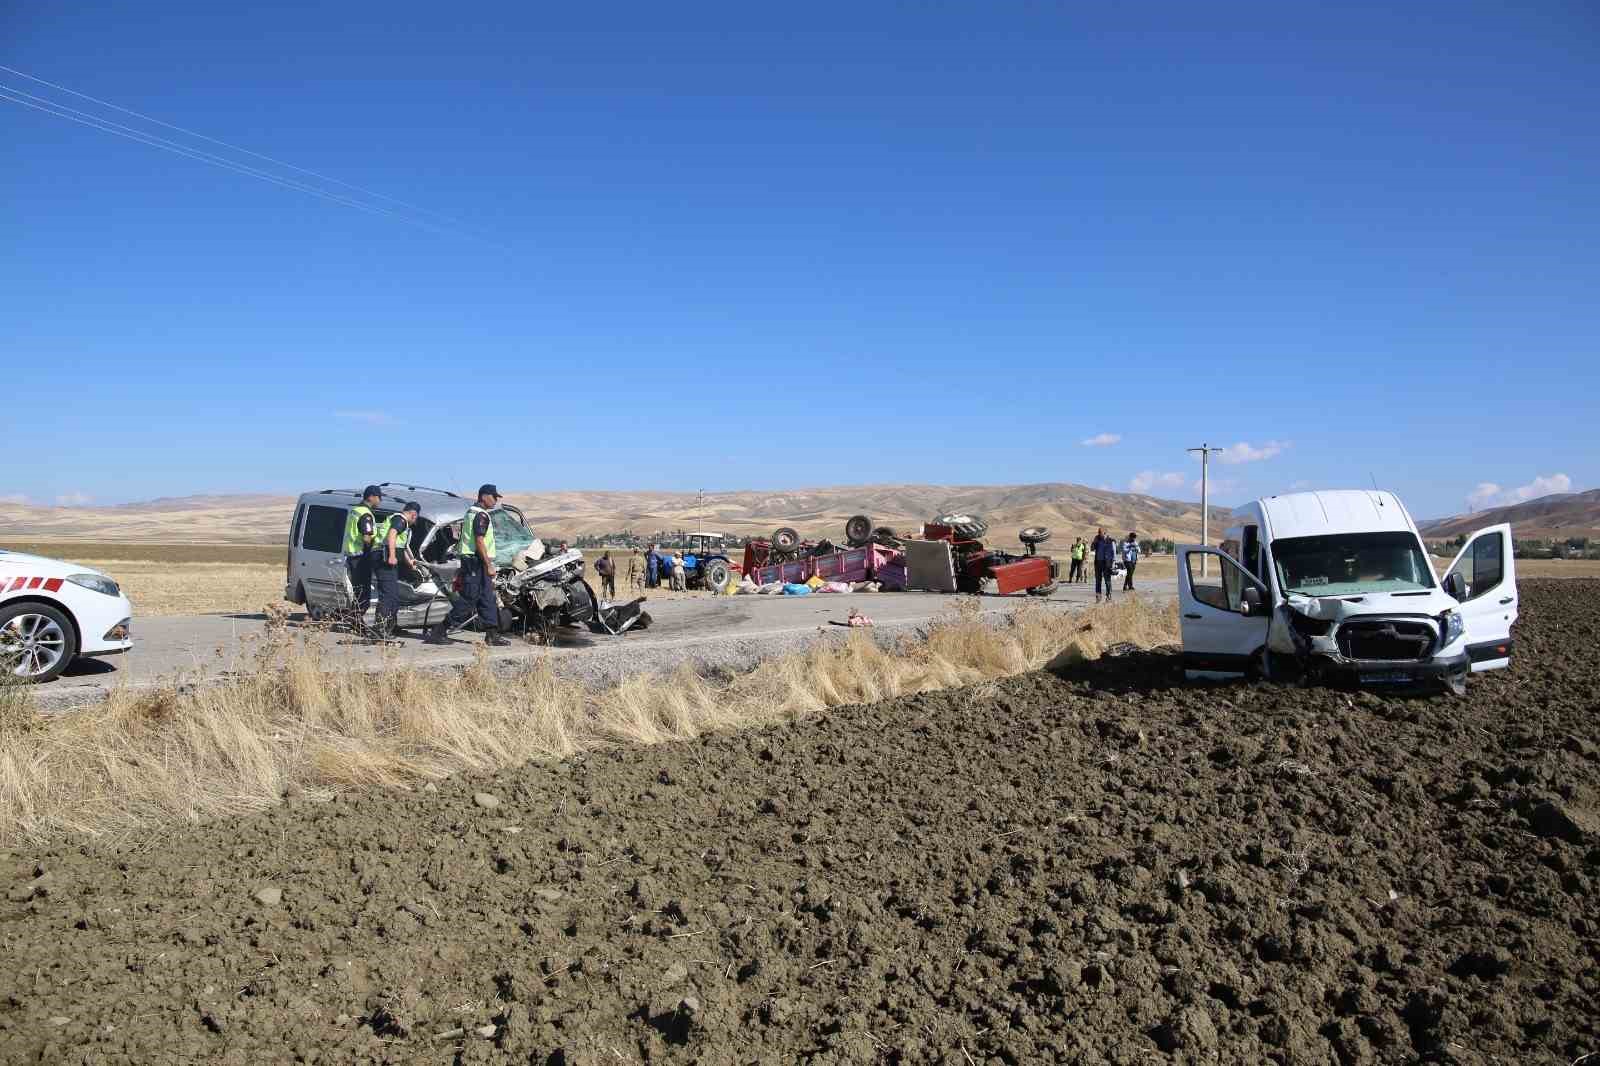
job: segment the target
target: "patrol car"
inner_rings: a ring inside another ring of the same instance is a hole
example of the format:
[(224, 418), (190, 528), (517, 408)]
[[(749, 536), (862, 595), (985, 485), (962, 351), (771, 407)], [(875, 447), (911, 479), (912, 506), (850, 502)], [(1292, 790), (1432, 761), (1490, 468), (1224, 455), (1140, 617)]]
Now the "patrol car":
[(70, 562), (0, 549), (0, 669), (25, 681), (40, 682), (55, 679), (77, 656), (111, 656), (131, 649), (131, 604), (114, 579), (104, 574)]

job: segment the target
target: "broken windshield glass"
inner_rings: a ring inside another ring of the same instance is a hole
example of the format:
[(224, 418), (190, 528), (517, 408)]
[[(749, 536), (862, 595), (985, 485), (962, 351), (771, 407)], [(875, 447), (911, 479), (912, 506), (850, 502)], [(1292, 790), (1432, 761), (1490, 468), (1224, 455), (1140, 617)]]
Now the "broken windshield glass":
[(1434, 587), (1432, 576), (1418, 539), (1410, 532), (1371, 532), (1281, 539), (1273, 541), (1272, 552), (1280, 587), (1287, 593), (1319, 597), (1426, 589)]

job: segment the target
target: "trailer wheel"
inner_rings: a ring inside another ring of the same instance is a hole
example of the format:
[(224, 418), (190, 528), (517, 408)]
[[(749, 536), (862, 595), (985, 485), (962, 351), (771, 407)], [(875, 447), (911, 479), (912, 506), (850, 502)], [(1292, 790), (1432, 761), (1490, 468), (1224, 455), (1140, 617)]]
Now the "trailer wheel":
[(1019, 541), (1026, 545), (1036, 545), (1041, 544), (1049, 540), (1052, 532), (1046, 527), (1027, 527), (1021, 530), (1018, 535)]
[(948, 513), (935, 516), (933, 523), (951, 528), (958, 539), (969, 540), (979, 540), (988, 530), (987, 522), (979, 515), (964, 513)]
[(784, 554), (792, 552), (797, 548), (800, 542), (800, 537), (797, 531), (789, 527), (780, 527), (772, 534), (771, 547)]
[(868, 543), (872, 536), (873, 529), (871, 520), (868, 516), (859, 514), (848, 518), (845, 529), (848, 544), (853, 547)]
[(730, 577), (730, 571), (728, 561), (721, 559), (713, 559), (704, 563), (701, 569), (701, 578), (703, 587), (710, 589), (717, 594), (721, 594), (727, 585)]

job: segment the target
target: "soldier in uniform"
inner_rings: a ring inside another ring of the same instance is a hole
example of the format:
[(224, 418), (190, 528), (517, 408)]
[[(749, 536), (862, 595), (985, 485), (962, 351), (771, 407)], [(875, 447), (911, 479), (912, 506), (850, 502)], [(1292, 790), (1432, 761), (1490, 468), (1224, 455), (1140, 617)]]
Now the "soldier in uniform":
[(475, 614), (486, 628), (485, 643), (491, 646), (507, 646), (511, 643), (498, 632), (498, 612), (493, 583), (495, 572), (495, 536), (490, 512), (498, 505), (501, 495), (494, 484), (484, 484), (479, 490), (476, 502), (468, 508), (463, 521), (458, 547), (461, 563), (462, 597), (453, 604), (450, 614), (429, 630), (424, 643), (437, 645), (451, 643), (446, 633), (471, 621)]
[(398, 567), (402, 561), (415, 568), (416, 562), (409, 550), (411, 530), (420, 512), (420, 505), (415, 502), (406, 502), (399, 513), (392, 515), (384, 524), (374, 555), (373, 575), (378, 588), (377, 630), (383, 636), (392, 636), (396, 632), (399, 603)]
[(373, 550), (377, 541), (376, 519), (373, 511), (381, 504), (381, 489), (376, 485), (369, 485), (364, 488), (362, 502), (351, 508), (348, 514), (343, 548), (352, 588), (353, 604), (358, 616), (363, 615), (370, 605), (373, 574)]

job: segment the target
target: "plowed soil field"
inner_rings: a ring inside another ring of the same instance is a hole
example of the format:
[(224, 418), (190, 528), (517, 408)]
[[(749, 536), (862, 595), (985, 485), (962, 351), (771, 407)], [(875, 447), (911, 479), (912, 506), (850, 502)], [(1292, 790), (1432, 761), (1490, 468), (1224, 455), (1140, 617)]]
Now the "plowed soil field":
[(0, 857), (0, 1061), (11, 1063), (1026, 1063), (1030, 1062), (1571, 1063), (1600, 1049), (1600, 581), (1527, 582), (1514, 669), (1472, 679), (1466, 698), (1410, 699), (1266, 685), (1181, 685), (1172, 654), (1140, 653), (982, 687), (851, 708), (774, 730), (614, 752), (406, 793), (353, 795), (317, 805), (292, 797), (265, 817), (175, 830), (135, 846), (75, 845)]

